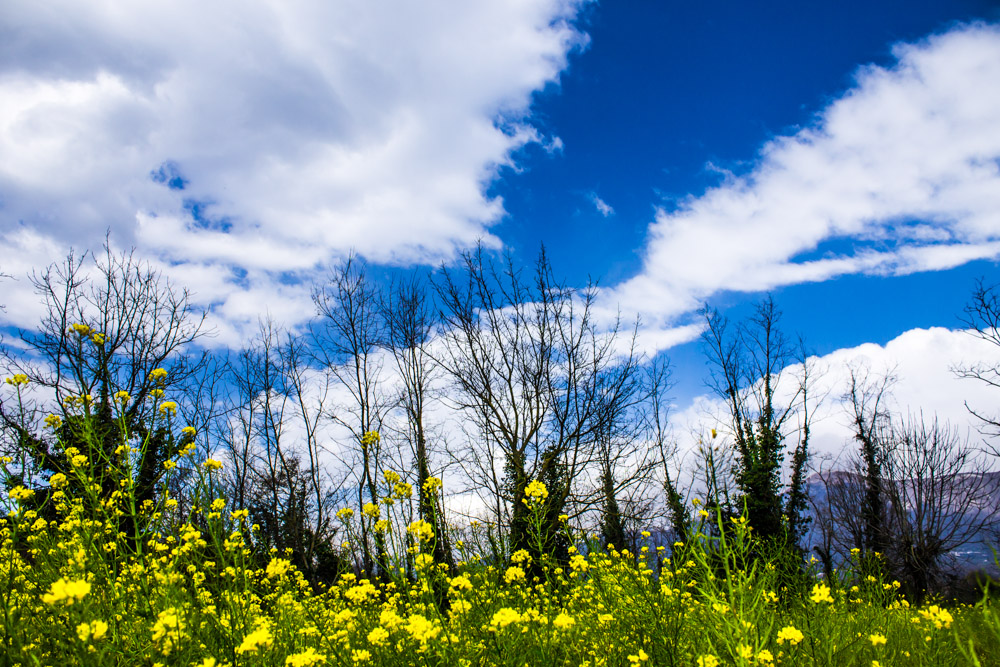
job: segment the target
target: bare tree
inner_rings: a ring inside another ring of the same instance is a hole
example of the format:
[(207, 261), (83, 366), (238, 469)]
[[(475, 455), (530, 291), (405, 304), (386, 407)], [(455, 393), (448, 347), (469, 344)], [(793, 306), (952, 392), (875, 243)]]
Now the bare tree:
[[(1000, 284), (986, 285), (981, 278), (976, 284), (971, 300), (965, 308), (961, 320), (969, 334), (994, 345), (1000, 347)], [(1000, 388), (1000, 365), (981, 361), (952, 369), (959, 377), (975, 379), (991, 387)], [(993, 440), (1000, 437), (1000, 413), (989, 413), (973, 407), (966, 403), (967, 410), (980, 422), (980, 429), (984, 436)], [(1000, 457), (1000, 450), (994, 442), (987, 442), (994, 456)]]
[(983, 540), (997, 523), (996, 504), (1000, 488), (997, 477), (983, 457), (954, 428), (935, 419), (929, 422), (921, 415), (904, 418), (893, 415), (888, 408), (890, 388), (895, 379), (890, 373), (873, 376), (867, 368), (858, 366), (850, 368), (850, 382), (846, 397), (858, 447), (844, 470), (821, 473), (826, 502), (817, 504), (817, 517), (822, 533), (820, 553), (825, 562), (846, 561), (852, 549), (861, 556), (862, 574), (880, 572), (903, 581), (908, 593), (918, 600), (937, 586), (948, 571), (952, 553), (968, 544)]
[[(175, 289), (156, 269), (135, 257), (133, 251), (115, 252), (107, 241), (103, 251), (89, 267), (85, 257), (70, 253), (65, 262), (51, 266), (30, 278), (46, 310), (37, 329), (19, 331), (20, 349), (4, 346), (0, 354), (8, 371), (25, 374), (44, 396), (34, 408), (62, 416), (59, 438), (63, 446), (74, 446), (91, 455), (91, 464), (106, 494), (116, 488), (117, 480), (99, 462), (110, 460), (123, 435), (121, 425), (144, 445), (140, 453), (137, 474), (137, 499), (148, 500), (163, 472), (162, 462), (176, 451), (173, 431), (153, 418), (165, 398), (183, 403), (185, 386), (201, 377), (208, 355), (193, 348), (193, 343), (206, 334), (204, 327), (205, 314), (196, 312), (186, 290)], [(25, 463), (49, 474), (68, 470), (64, 456), (43, 438), (29, 437), (34, 425), (22, 423), (7, 405), (0, 405), (4, 428), (22, 434), (15, 441), (27, 447)], [(164, 368), (166, 375), (152, 372)]]
[(412, 457), (417, 473), (418, 513), (421, 519), (430, 524), (435, 535), (433, 555), (435, 563), (445, 563), (452, 567), (454, 563), (447, 533), (445, 529), (444, 508), (434, 487), (427, 482), (432, 476), (432, 467), (427, 418), (430, 403), (435, 397), (434, 385), (440, 372), (429, 350), (438, 321), (429, 298), (428, 287), (415, 273), (407, 278), (394, 280), (384, 297), (382, 303), (382, 316), (385, 322), (385, 345), (392, 355), (402, 388), (396, 404), (402, 407), (406, 415), (407, 437), (412, 449)]
[[(657, 443), (649, 438), (644, 412), (652, 401), (650, 393), (664, 393), (669, 385), (669, 367), (664, 361), (660, 375), (640, 373), (640, 357), (635, 353), (634, 332), (626, 355), (597, 375), (600, 408), (594, 450), (600, 490), (598, 495), (602, 516), (602, 537), (605, 544), (634, 548), (635, 538), (652, 515), (659, 494), (654, 491), (651, 482), (659, 461)], [(577, 488), (577, 505), (583, 505), (587, 497)], [(644, 383), (649, 380), (658, 380), (660, 385), (652, 388)]]
[(510, 526), (510, 549), (534, 549), (529, 543), (525, 489), (531, 479), (542, 480), (550, 491), (545, 508), (548, 540), (558, 534), (558, 520), (573, 492), (573, 484), (594, 461), (595, 444), (608, 423), (609, 400), (631, 401), (625, 388), (634, 369), (634, 358), (619, 366), (618, 329), (599, 331), (593, 320), (594, 290), (574, 291), (554, 281), (544, 250), (539, 256), (532, 280), (526, 280), (508, 255), (498, 266), (481, 247), (463, 256), (462, 271), (443, 270), (436, 286), (443, 312), (442, 352), (438, 360), (456, 385), (451, 400), (475, 427), (472, 446), (461, 463), (480, 490), (498, 522)]
[[(364, 505), (366, 495), (372, 504), (379, 505), (378, 479), (383, 461), (381, 432), (384, 421), (392, 405), (383, 380), (385, 325), (380, 309), (380, 298), (374, 285), (367, 277), (364, 264), (353, 255), (331, 269), (326, 283), (313, 290), (313, 300), (320, 318), (312, 329), (314, 354), (347, 392), (348, 398), (332, 416), (335, 421), (350, 432), (359, 461), (349, 467), (355, 471), (358, 505)], [(369, 522), (362, 515), (361, 526), (364, 569), (369, 576), (388, 567), (388, 559), (384, 537), (381, 532), (369, 530)], [(375, 544), (375, 553), (368, 547), (371, 536)]]
[(670, 463), (677, 453), (677, 445), (670, 436), (668, 393), (672, 385), (670, 362), (664, 357), (656, 357), (646, 366), (647, 380), (645, 423), (647, 433), (662, 468), (663, 479), (662, 483), (666, 506), (669, 514), (674, 541), (687, 542), (691, 526), (685, 499), (678, 489), (679, 471), (672, 475)]
[(885, 482), (891, 539), (886, 541), (891, 558), (899, 572), (900, 577), (917, 599), (929, 590), (943, 571), (949, 554), (962, 546), (983, 538), (996, 521), (997, 478), (974, 448), (952, 427), (935, 419), (928, 424), (921, 415), (897, 422), (891, 447), (885, 458)]
[(259, 524), (258, 543), (264, 554), (270, 549), (288, 550), (302, 571), (313, 581), (330, 580), (337, 566), (332, 542), (336, 529), (332, 521), (332, 508), (339, 486), (321, 462), (320, 427), (330, 392), (330, 379), (327, 374), (310, 368), (302, 341), (282, 331), (271, 320), (262, 320), (257, 336), (239, 353), (228, 379), (232, 408), (218, 426), (216, 437), (227, 452), (225, 486), (235, 507), (249, 510), (253, 521)]

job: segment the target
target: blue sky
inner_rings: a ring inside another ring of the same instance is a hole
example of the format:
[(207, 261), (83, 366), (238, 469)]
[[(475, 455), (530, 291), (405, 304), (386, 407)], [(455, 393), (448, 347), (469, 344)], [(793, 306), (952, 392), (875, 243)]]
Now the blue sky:
[[(612, 285), (639, 273), (646, 234), (655, 207), (670, 208), (687, 196), (697, 196), (724, 179), (723, 170), (740, 175), (751, 170), (764, 143), (814, 123), (816, 114), (854, 85), (857, 69), (870, 63), (887, 67), (894, 65), (893, 44), (918, 40), (968, 22), (997, 20), (1000, 10), (994, 2), (867, 2), (820, 5), (795, 2), (743, 3), (680, 3), (632, 2), (589, 5), (579, 23), (591, 38), (587, 48), (573, 57), (559, 82), (536, 95), (533, 110), (539, 126), (562, 139), (565, 148), (553, 154), (532, 146), (491, 188), (503, 198), (508, 214), (495, 231), (526, 260), (544, 242), (554, 262), (579, 285), (592, 276)], [(820, 355), (867, 342), (883, 344), (911, 328), (936, 326), (955, 327), (976, 277), (996, 275), (996, 259), (970, 262), (952, 269), (900, 276), (854, 275), (775, 289), (788, 329), (804, 334), (811, 350)], [(695, 342), (675, 347), (673, 354), (683, 394), (697, 392), (704, 369)], [(739, 316), (759, 293), (722, 292), (709, 301)], [(877, 304), (858, 316), (858, 299)], [(613, 213), (595, 206), (597, 196)]]
[[(701, 193), (722, 178), (714, 167), (739, 173), (749, 169), (764, 142), (810, 123), (816, 113), (851, 86), (856, 69), (866, 64), (892, 65), (892, 44), (916, 40), (960, 22), (1000, 16), (994, 2), (862, 2), (812, 6), (797, 2), (740, 3), (736, 2), (677, 3), (645, 1), (588, 5), (579, 23), (590, 37), (588, 48), (572, 57), (559, 82), (534, 96), (533, 115), (539, 126), (562, 139), (566, 147), (553, 157), (534, 145), (517, 160), (522, 173), (505, 172), (492, 190), (503, 197), (509, 216), (501, 222), (498, 233), (517, 247), (534, 247), (544, 241), (578, 281), (591, 273), (614, 283), (634, 273), (654, 206)], [(587, 197), (596, 194), (615, 208), (615, 218), (606, 221)], [(582, 227), (601, 230), (600, 247), (578, 232)]]
[[(264, 312), (294, 328), (310, 318), (309, 286), (325, 265), (355, 250), (373, 264), (402, 269), (447, 263), (481, 239), (528, 262), (544, 242), (557, 272), (574, 285), (600, 279), (603, 307), (642, 319), (644, 347), (668, 352), (676, 365), (678, 410), (690, 410), (704, 375), (694, 312), (706, 301), (738, 316), (765, 292), (773, 292), (792, 332), (802, 333), (813, 351), (832, 368), (829, 390), (835, 396), (844, 362), (860, 354), (909, 378), (899, 388), (901, 406), (928, 401), (948, 417), (962, 419), (961, 390), (945, 384), (950, 365), (987, 354), (953, 330), (976, 277), (1000, 278), (1000, 10), (994, 2), (687, 2), (550, 0), (389, 2), (178, 2), (125, 10), (113, 3), (9, 1), (0, 6), (0, 240), (7, 326), (31, 326), (39, 311), (24, 275), (64, 256), (69, 247), (95, 248), (109, 229), (114, 244), (135, 249), (211, 309), (218, 344), (240, 345)], [(949, 387), (946, 402), (924, 392), (928, 386)]]

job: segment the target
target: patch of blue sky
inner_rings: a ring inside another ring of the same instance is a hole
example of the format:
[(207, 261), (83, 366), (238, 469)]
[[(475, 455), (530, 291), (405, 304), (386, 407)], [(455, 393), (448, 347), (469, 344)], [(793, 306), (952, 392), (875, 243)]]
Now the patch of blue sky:
[(210, 210), (215, 203), (210, 200), (201, 200), (193, 198), (185, 198), (182, 202), (183, 209), (188, 213), (195, 228), (225, 233), (228, 233), (232, 228), (232, 220), (224, 216), (220, 217), (211, 215)]
[(176, 162), (170, 161), (166, 161), (156, 169), (150, 172), (150, 177), (154, 182), (166, 185), (169, 189), (181, 191), (188, 185), (189, 181), (183, 177)]

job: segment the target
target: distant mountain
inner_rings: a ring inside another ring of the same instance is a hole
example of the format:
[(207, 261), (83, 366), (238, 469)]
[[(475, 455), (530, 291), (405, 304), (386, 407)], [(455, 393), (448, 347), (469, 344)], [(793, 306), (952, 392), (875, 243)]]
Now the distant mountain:
[[(993, 527), (980, 530), (974, 539), (947, 554), (959, 573), (982, 570), (1000, 573), (994, 558), (994, 548), (1000, 545), (1000, 472), (962, 473), (957, 478), (965, 490), (983, 489), (987, 496), (983, 503), (973, 507), (962, 503), (963, 499), (968, 500), (970, 494), (959, 488), (950, 494), (942, 510), (948, 518), (947, 522), (953, 532), (959, 534), (979, 522), (977, 518), (983, 510), (993, 514)], [(865, 482), (861, 475), (848, 471), (830, 471), (811, 475), (806, 479), (807, 492), (814, 507), (826, 507), (828, 503), (828, 488), (845, 485), (856, 490), (857, 510), (860, 516), (862, 491)], [(818, 528), (816, 516), (811, 508), (812, 523), (806, 539), (809, 550), (820, 543), (821, 534)], [(913, 486), (919, 482), (907, 479), (907, 496), (912, 498), (914, 494)], [(917, 508), (909, 507), (910, 513), (914, 512)]]

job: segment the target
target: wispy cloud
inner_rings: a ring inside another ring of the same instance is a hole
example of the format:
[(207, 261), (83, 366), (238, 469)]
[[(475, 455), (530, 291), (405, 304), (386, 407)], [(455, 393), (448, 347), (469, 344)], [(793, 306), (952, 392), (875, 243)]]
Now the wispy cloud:
[[(379, 263), (439, 262), (481, 238), (498, 246), (489, 229), (504, 214), (502, 200), (486, 194), (489, 183), (529, 141), (558, 152), (561, 140), (540, 135), (528, 119), (532, 93), (557, 80), (571, 51), (587, 43), (572, 22), (582, 0), (557, 0), (475, 3), (435, 0), (424, 2), (327, 2), (311, 0), (265, 3), (179, 1), (149, 5), (11, 0), (0, 7), (0, 229), (26, 228), (52, 246), (57, 258), (70, 244), (90, 248), (109, 228), (120, 245), (137, 244), (143, 255), (202, 274), (209, 270), (235, 296), (243, 287), (227, 280), (235, 267), (249, 272), (248, 282), (274, 293), (293, 276), (352, 249)], [(0, 238), (0, 252), (9, 257), (26, 238), (9, 233)]]
[(613, 208), (594, 192), (588, 193), (588, 198), (602, 216), (606, 218), (615, 214), (614, 208)]
[(790, 284), (819, 281), (850, 273), (899, 274), (947, 268), (1000, 254), (1000, 85), (1000, 27), (978, 24), (959, 27), (918, 43), (896, 45), (894, 67), (869, 66), (858, 70), (855, 85), (819, 113), (808, 128), (765, 144), (748, 173), (728, 176), (722, 184), (683, 202), (674, 210), (660, 209), (650, 227), (641, 273), (606, 294), (607, 303), (621, 302), (622, 310), (642, 312), (648, 322), (667, 326), (718, 290), (757, 291)]

